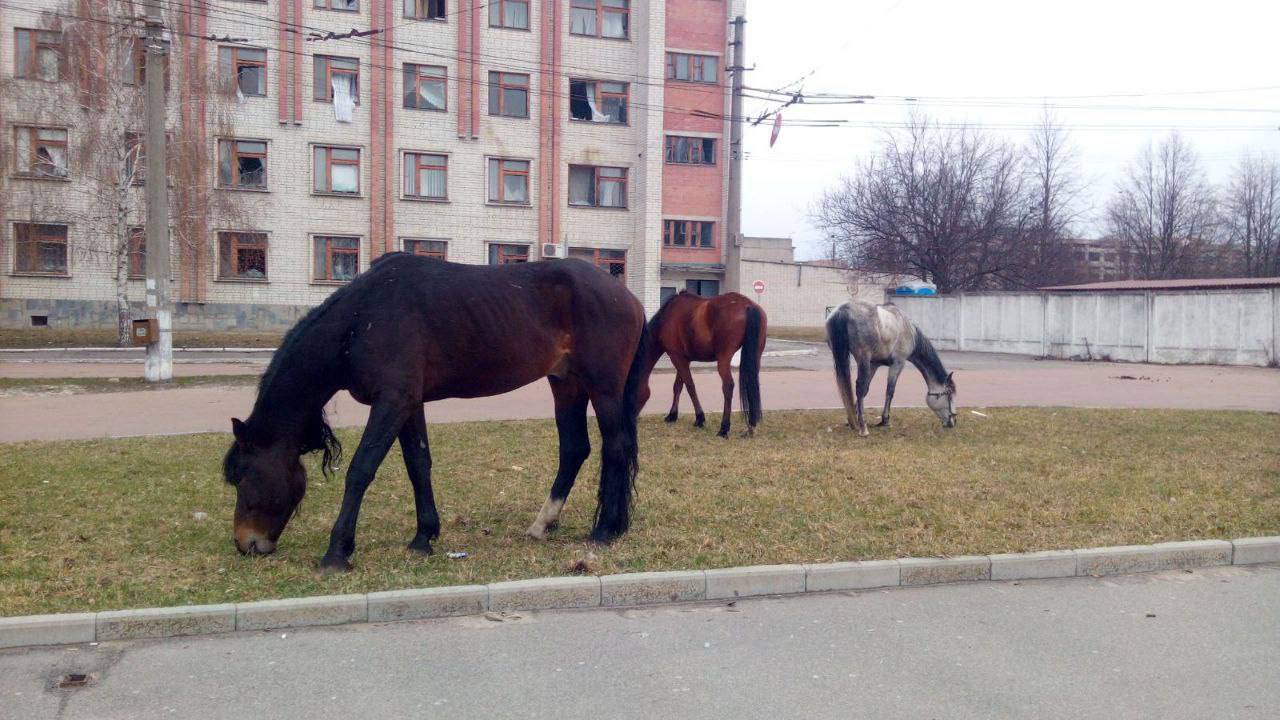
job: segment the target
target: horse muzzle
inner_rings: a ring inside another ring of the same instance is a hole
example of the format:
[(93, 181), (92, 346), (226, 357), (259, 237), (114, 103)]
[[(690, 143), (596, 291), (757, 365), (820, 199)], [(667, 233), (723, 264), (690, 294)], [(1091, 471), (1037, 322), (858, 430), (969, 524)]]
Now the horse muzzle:
[(276, 543), (272, 541), (263, 534), (253, 529), (241, 529), (237, 528), (233, 536), (233, 542), (238, 552), (244, 555), (267, 555), (275, 551)]

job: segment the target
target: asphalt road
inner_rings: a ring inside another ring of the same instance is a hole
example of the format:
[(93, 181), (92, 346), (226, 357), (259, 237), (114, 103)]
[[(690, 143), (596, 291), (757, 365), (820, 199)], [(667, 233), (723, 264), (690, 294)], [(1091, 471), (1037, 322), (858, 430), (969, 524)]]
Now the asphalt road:
[[(947, 718), (1193, 719), (1275, 718), (1280, 707), (1280, 567), (1256, 566), (1128, 576), (939, 586), (751, 600), (642, 609), (529, 613), (504, 623), (475, 618), (238, 634), (201, 638), (0, 651), (0, 719), (273, 718), (278, 720), (336, 718), (556, 718), (716, 718)], [(95, 674), (89, 687), (60, 691), (51, 685), (68, 671)]]
[[(946, 366), (956, 373), (962, 422), (967, 409), (1012, 406), (1050, 406), (1132, 408), (1224, 409), (1280, 411), (1280, 371), (1265, 368), (1224, 366), (1184, 366), (1044, 361), (1022, 356), (975, 353), (942, 353)], [(256, 389), (243, 386), (56, 395), (16, 392), (0, 393), (0, 442), (140, 436), (228, 430), (230, 417), (246, 417), (252, 407)], [(766, 358), (761, 394), (767, 410), (839, 408), (829, 354), (824, 346), (807, 346), (810, 354), (785, 354)], [(427, 423), (552, 417), (553, 407), (547, 383), (539, 382), (497, 397), (434, 402), (427, 405)], [(0, 376), (39, 369), (45, 377), (65, 377), (71, 368), (96, 374), (119, 372), (116, 365), (60, 363), (52, 358), (34, 363), (0, 363)], [(358, 427), (366, 422), (368, 409), (341, 392), (327, 407), (333, 424)], [(918, 372), (909, 367), (901, 376), (894, 403), (899, 407), (923, 406), (925, 387)], [(646, 413), (665, 413), (671, 402), (673, 374), (654, 374)], [(721, 407), (720, 381), (714, 371), (699, 370), (694, 377), (705, 409), (717, 411)], [(879, 373), (865, 402), (872, 419), (876, 418), (883, 400), (885, 373)], [(261, 372), (261, 366), (214, 364), (178, 365), (180, 373), (208, 374), (208, 368), (238, 368), (240, 372)], [(687, 415), (692, 407), (687, 392), (681, 406)], [(804, 345), (778, 347), (779, 351), (803, 349)], [(125, 366), (126, 373), (140, 372), (140, 366)]]

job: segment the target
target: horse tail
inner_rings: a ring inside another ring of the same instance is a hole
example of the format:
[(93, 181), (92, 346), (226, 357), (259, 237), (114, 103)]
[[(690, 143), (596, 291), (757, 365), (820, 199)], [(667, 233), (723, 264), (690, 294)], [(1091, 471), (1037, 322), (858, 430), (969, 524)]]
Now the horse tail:
[(840, 396), (852, 427), (855, 409), (851, 377), (849, 324), (847, 314), (847, 305), (842, 305), (826, 320), (826, 335), (833, 358), (835, 375)]
[(746, 324), (742, 346), (739, 373), (740, 401), (750, 427), (755, 427), (762, 418), (762, 407), (759, 378), (762, 352), (761, 338), (764, 322), (762, 310), (753, 303), (746, 309)]
[[(648, 323), (642, 323), (639, 341), (630, 365), (623, 390), (621, 428), (618, 440), (621, 457), (612, 456), (607, 439), (602, 450), (602, 474), (594, 520), (593, 540), (607, 543), (628, 531), (636, 478), (639, 470), (638, 449), (638, 418), (640, 410), (640, 391), (643, 386), (644, 362), (651, 339)], [(615, 458), (622, 461), (620, 469), (610, 461)]]

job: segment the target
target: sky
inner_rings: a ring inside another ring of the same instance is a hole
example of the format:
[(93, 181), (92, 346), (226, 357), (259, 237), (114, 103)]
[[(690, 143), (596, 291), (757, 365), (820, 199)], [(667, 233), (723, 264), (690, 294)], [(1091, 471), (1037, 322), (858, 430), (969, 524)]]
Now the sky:
[[(830, 245), (808, 219), (814, 200), (871, 154), (889, 130), (916, 112), (941, 121), (967, 123), (1024, 143), (1047, 105), (1068, 132), (1085, 186), (1083, 236), (1098, 235), (1106, 202), (1126, 168), (1148, 142), (1158, 142), (1176, 128), (1196, 151), (1211, 182), (1224, 183), (1242, 153), (1280, 154), (1280, 68), (1275, 53), (1280, 4), (1267, 0), (1106, 0), (791, 0), (787, 2), (746, 0), (746, 84), (752, 88), (875, 95), (863, 105), (792, 106), (783, 112), (784, 123), (775, 147), (768, 147), (771, 120), (746, 129), (742, 232), (749, 235), (792, 237), (800, 260), (829, 256)], [(820, 128), (785, 125), (800, 119), (844, 120), (846, 127)], [(748, 99), (744, 113), (752, 118), (777, 104)]]

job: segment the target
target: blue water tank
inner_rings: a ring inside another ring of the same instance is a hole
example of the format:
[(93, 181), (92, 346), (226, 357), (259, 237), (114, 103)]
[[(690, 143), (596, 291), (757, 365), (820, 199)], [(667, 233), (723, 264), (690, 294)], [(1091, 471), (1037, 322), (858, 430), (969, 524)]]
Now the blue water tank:
[(936, 286), (931, 283), (920, 281), (911, 281), (898, 286), (894, 291), (894, 295), (914, 295), (918, 296), (925, 295), (937, 295)]

